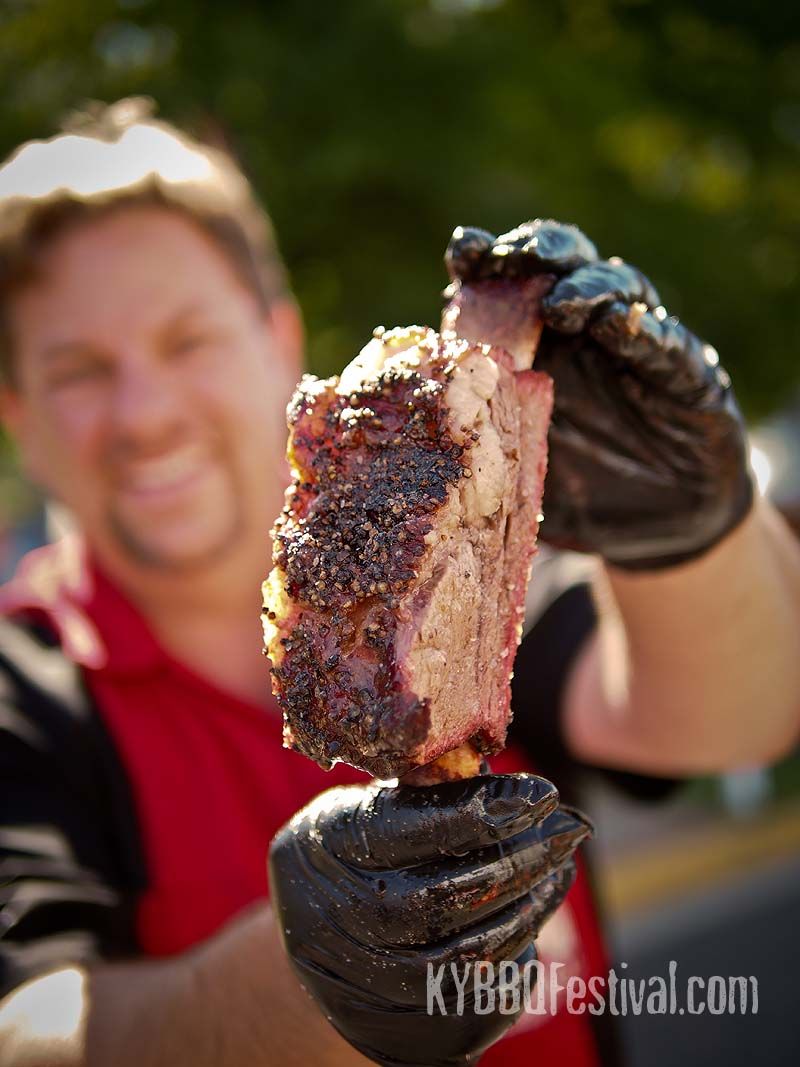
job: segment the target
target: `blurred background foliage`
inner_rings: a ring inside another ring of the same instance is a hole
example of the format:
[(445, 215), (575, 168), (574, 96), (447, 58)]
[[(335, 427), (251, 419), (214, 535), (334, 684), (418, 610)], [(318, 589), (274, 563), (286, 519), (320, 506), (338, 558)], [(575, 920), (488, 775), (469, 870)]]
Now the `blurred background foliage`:
[(797, 380), (800, 250), (800, 24), (795, 5), (767, 5), (739, 0), (695, 0), (691, 3), (595, 0), (368, 0), (265, 2), (186, 0), (6, 0), (0, 6), (0, 150), (5, 154), (23, 139), (52, 133), (60, 116), (87, 97), (109, 101), (131, 92), (155, 96), (162, 114), (230, 147), (242, 161), (274, 218), (308, 326), (310, 360), (315, 370), (330, 373), (352, 357), (377, 323), (436, 322), (444, 276), (440, 257), (454, 224), (470, 223), (501, 231), (535, 214), (578, 222), (607, 254), (621, 254), (650, 273), (668, 307), (719, 348), (749, 416), (760, 416), (781, 401)]

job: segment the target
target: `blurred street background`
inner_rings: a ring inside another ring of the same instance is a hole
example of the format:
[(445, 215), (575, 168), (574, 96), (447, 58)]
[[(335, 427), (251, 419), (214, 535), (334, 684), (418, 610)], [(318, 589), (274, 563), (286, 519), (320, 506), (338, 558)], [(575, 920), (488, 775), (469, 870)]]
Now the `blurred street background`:
[[(795, 5), (766, 5), (738, 0), (541, 0), (342, 0), (336, 4), (182, 0), (5, 0), (0, 5), (0, 153), (28, 138), (48, 135), (71, 109), (132, 94), (153, 96), (163, 114), (238, 155), (271, 213), (306, 320), (311, 369), (330, 374), (351, 359), (377, 323), (437, 322), (443, 284), (442, 251), (455, 224), (475, 224), (500, 232), (536, 214), (576, 222), (606, 255), (617, 254), (648, 270), (667, 307), (718, 348), (754, 432), (754, 466), (763, 489), (800, 524), (800, 16)], [(761, 985), (760, 1012), (754, 1019), (628, 1017), (623, 1032), (636, 1067), (800, 1063), (800, 1003), (793, 969), (800, 950), (800, 760), (794, 756), (776, 769), (690, 783), (661, 808), (640, 807), (596, 786), (592, 813), (600, 828), (596, 852), (616, 956), (640, 975), (661, 974), (673, 958), (686, 974), (756, 974)], [(20, 476), (8, 446), (0, 443), (0, 576), (8, 575), (20, 553), (46, 536), (41, 502)]]
[(713, 782), (692, 782), (661, 806), (635, 804), (598, 785), (594, 788), (590, 808), (599, 828), (595, 854), (617, 973), (638, 979), (667, 974), (671, 959), (677, 962), (679, 976), (752, 975), (758, 979), (759, 1007), (757, 1016), (703, 1015), (678, 1017), (629, 1014), (619, 1021), (630, 1067), (699, 1067), (710, 1064), (743, 1067), (761, 1061), (771, 1067), (789, 1067), (800, 1062), (800, 1005), (794, 973), (800, 950), (800, 807), (797, 786), (784, 781), (793, 770), (789, 762), (772, 775), (747, 774)]

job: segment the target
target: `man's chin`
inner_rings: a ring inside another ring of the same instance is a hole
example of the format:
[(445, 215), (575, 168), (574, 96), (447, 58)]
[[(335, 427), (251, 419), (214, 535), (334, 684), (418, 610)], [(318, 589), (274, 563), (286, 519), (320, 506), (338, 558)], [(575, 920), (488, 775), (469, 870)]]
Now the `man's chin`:
[(240, 540), (242, 525), (240, 521), (232, 522), (227, 529), (218, 531), (215, 536), (210, 536), (207, 530), (204, 537), (153, 536), (153, 531), (137, 531), (117, 517), (112, 517), (111, 526), (119, 548), (131, 563), (152, 570), (175, 573), (188, 573), (205, 569), (221, 562), (235, 549)]

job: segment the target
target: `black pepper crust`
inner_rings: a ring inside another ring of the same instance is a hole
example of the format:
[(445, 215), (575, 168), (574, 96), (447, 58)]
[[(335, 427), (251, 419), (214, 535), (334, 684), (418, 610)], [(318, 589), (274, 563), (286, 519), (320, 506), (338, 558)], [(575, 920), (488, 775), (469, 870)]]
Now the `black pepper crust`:
[(400, 680), (394, 651), (399, 601), (418, 574), (435, 513), (447, 500), (449, 488), (471, 473), (464, 458), (471, 441), (456, 443), (451, 435), (444, 393), (456, 353), (464, 350), (465, 342), (444, 341), (429, 333), (425, 373), (411, 367), (382, 372), (348, 397), (335, 393), (336, 379), (324, 382), (308, 376), (301, 382), (289, 408), (290, 458), (298, 473), (274, 530), (274, 559), (292, 606), (287, 617), (278, 620), (280, 650), (273, 650), (274, 689), (285, 714), (285, 741), (326, 767), (339, 758), (381, 776), (402, 773), (413, 764), (408, 755), (426, 738), (429, 722), (428, 708)]

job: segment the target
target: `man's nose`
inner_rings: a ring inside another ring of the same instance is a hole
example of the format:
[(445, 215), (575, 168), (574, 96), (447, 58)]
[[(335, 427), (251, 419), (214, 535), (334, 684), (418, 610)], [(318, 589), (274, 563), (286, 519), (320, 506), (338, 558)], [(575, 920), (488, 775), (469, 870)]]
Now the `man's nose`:
[(185, 415), (185, 406), (176, 382), (169, 369), (151, 360), (131, 359), (121, 369), (117, 379), (112, 416), (115, 430), (127, 438), (146, 441), (163, 436), (180, 423)]

